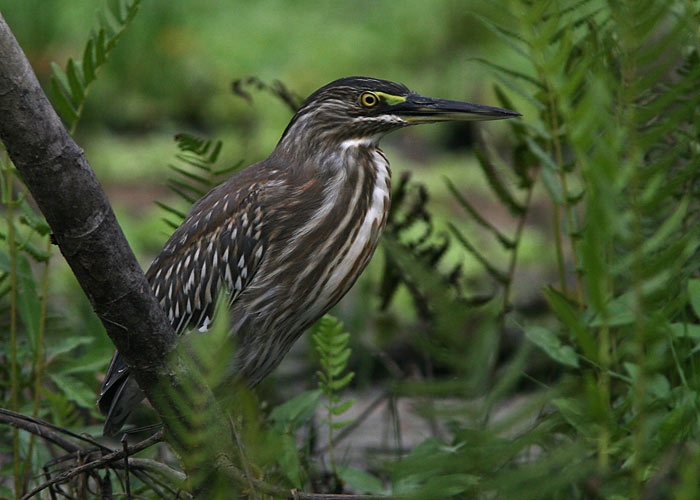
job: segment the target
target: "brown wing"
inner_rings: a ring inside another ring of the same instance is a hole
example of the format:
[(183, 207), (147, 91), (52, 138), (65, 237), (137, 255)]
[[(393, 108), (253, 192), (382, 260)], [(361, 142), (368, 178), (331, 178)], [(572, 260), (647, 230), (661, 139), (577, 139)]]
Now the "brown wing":
[(190, 328), (195, 328), (205, 331), (213, 319), (218, 293), (222, 291), (228, 294), (229, 303), (233, 302), (247, 286), (257, 271), (265, 251), (265, 243), (262, 220), (262, 210), (258, 203), (259, 189), (254, 185), (242, 192), (228, 194), (224, 184), (197, 203), (183, 224), (177, 229), (151, 266), (146, 275), (158, 299), (177, 333)]
[[(218, 293), (228, 293), (229, 304), (233, 302), (252, 280), (264, 256), (266, 239), (263, 228), (262, 211), (258, 203), (263, 188), (255, 183), (236, 189), (232, 180), (216, 188), (194, 205), (184, 222), (173, 234), (152, 264), (146, 274), (151, 286), (177, 333), (181, 333), (188, 328), (206, 329), (213, 319)], [(119, 431), (133, 407), (143, 399), (144, 395), (129, 375), (129, 369), (119, 352), (116, 352), (106, 374), (98, 400), (99, 409), (107, 416), (104, 429), (105, 435), (114, 435)]]

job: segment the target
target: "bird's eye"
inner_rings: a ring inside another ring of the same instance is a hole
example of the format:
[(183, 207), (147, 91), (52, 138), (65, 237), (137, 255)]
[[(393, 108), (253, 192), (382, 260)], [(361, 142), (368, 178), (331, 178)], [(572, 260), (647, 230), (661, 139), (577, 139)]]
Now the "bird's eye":
[(376, 106), (379, 102), (379, 98), (374, 93), (370, 92), (364, 92), (360, 97), (360, 103), (364, 106), (370, 108)]

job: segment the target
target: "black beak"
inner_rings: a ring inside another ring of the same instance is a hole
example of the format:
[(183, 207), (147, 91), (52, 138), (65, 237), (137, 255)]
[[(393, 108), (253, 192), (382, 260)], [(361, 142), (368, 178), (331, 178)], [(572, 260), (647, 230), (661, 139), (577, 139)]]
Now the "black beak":
[(411, 124), (415, 124), (448, 121), (472, 121), (505, 119), (523, 116), (517, 112), (501, 108), (465, 102), (426, 97), (413, 93), (407, 96), (405, 101), (392, 105), (392, 111)]

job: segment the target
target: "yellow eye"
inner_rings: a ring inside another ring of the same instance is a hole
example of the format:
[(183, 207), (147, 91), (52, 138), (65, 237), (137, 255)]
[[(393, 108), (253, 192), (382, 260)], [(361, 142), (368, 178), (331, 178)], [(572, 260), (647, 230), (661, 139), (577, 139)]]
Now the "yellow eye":
[(375, 106), (379, 103), (379, 99), (374, 93), (370, 92), (364, 92), (360, 97), (360, 103), (364, 106), (370, 108)]

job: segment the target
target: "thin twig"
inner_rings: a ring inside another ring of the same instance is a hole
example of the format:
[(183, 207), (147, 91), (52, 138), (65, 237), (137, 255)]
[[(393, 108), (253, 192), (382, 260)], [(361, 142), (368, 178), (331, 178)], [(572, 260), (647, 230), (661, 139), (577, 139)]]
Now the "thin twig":
[(121, 442), (124, 456), (123, 460), (125, 475), (125, 489), (126, 497), (130, 499), (131, 497), (130, 471), (129, 466), (129, 458), (128, 439), (126, 433), (122, 435)]
[[(124, 450), (117, 450), (109, 453), (96, 460), (72, 468), (59, 474), (54, 478), (41, 484), (22, 497), (22, 500), (27, 500), (41, 491), (55, 484), (67, 481), (80, 474), (101, 468), (108, 464), (121, 460), (124, 456)], [(130, 453), (135, 454), (163, 440), (162, 432), (158, 432), (130, 448)]]
[(108, 451), (110, 449), (88, 437), (77, 434), (37, 418), (21, 414), (4, 408), (0, 408), (0, 422), (28, 432), (35, 435), (39, 436), (69, 452), (75, 452), (83, 449), (81, 446), (66, 438), (60, 434), (64, 434), (76, 439), (81, 440)]

